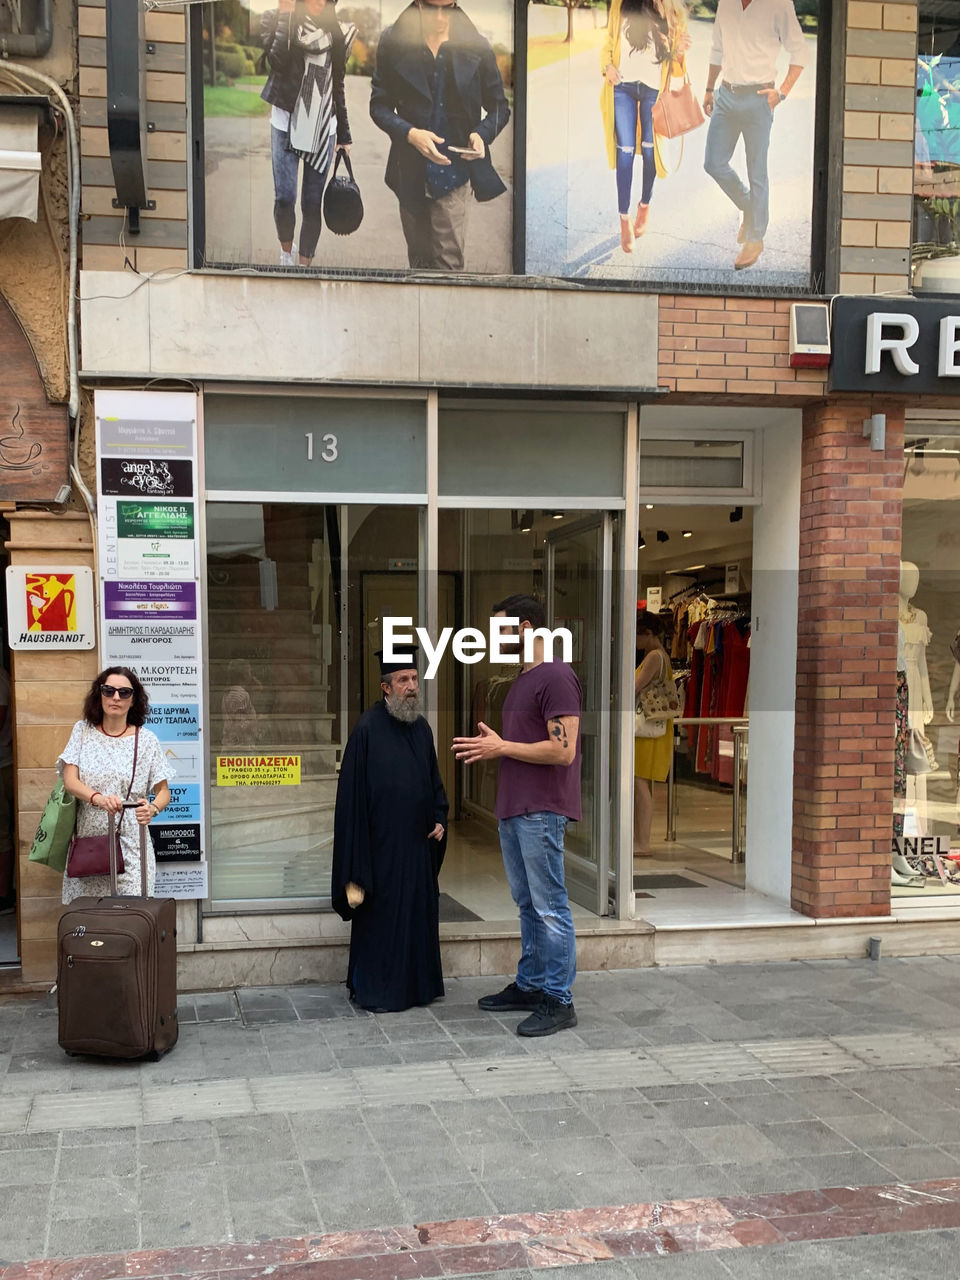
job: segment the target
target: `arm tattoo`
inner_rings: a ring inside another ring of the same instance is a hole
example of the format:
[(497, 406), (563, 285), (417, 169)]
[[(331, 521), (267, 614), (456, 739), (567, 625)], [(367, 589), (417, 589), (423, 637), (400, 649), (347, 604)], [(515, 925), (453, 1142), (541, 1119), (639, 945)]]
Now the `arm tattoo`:
[(552, 719), (549, 723), (551, 736), (559, 742), (565, 751), (568, 747), (568, 736), (564, 723), (559, 719)]

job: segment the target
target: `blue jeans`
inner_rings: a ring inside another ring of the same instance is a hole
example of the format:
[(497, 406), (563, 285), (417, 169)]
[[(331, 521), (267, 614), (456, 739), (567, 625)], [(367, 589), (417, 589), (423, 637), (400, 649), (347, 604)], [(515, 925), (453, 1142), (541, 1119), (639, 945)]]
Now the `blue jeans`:
[(617, 149), (616, 171), (619, 211), (622, 216), (629, 214), (638, 122), (641, 128), (642, 172), (642, 190), (640, 202), (645, 205), (650, 203), (656, 172), (653, 136), (652, 109), (658, 98), (658, 91), (641, 82), (622, 82), (614, 86), (614, 120)]
[[(704, 168), (744, 216), (745, 240), (760, 241), (765, 236), (769, 220), (769, 183), (767, 162), (773, 113), (765, 95), (754, 90), (735, 92), (722, 82), (716, 93), (705, 146)], [(731, 166), (730, 160), (741, 135), (744, 142), (748, 187)]]
[[(279, 242), (284, 243), (292, 241), (295, 233), (297, 189), (301, 156), (289, 147), (289, 134), (271, 126), (271, 152), (275, 198), (274, 215)], [(335, 136), (331, 134), (326, 161), (320, 173), (304, 161), (300, 196), (301, 222), (299, 253), (306, 258), (313, 258), (322, 226), (322, 200), (335, 145)]]
[(516, 982), (522, 990), (540, 990), (564, 1004), (572, 1003), (572, 988), (576, 973), (575, 931), (564, 881), (564, 835), (568, 818), (549, 812), (539, 812), (499, 820), (499, 833), (505, 869), (512, 896), (519, 910), (522, 951)]

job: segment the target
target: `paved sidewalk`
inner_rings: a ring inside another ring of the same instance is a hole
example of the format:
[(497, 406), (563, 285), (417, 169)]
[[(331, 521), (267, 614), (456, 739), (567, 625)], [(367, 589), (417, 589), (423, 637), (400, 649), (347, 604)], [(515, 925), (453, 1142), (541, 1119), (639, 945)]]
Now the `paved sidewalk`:
[[(158, 1065), (67, 1059), (57, 1047), (54, 999), (0, 1000), (0, 1261), (81, 1257), (480, 1218), (694, 1199), (702, 1206), (719, 1198), (960, 1178), (960, 958), (681, 968), (583, 974), (576, 985), (579, 1028), (536, 1042), (515, 1036), (519, 1014), (494, 1017), (475, 1008), (477, 996), (502, 984), (500, 979), (451, 980), (446, 999), (425, 1010), (375, 1016), (355, 1012), (341, 987), (317, 986), (183, 997), (181, 1043)], [(837, 1270), (865, 1276), (950, 1274), (953, 1263), (934, 1268), (933, 1257), (957, 1244), (950, 1217), (916, 1224), (889, 1246), (907, 1269), (875, 1269), (874, 1241), (778, 1246), (793, 1268), (838, 1250)], [(661, 1260), (685, 1276), (728, 1275), (717, 1253)], [(749, 1276), (772, 1251), (760, 1242), (736, 1258), (736, 1275)], [(628, 1266), (606, 1260), (589, 1263), (591, 1280), (610, 1280), (603, 1268)], [(368, 1272), (350, 1267), (330, 1280), (352, 1280)], [(868, 1232), (856, 1216), (840, 1234)], [(864, 1249), (859, 1271), (850, 1259)]]

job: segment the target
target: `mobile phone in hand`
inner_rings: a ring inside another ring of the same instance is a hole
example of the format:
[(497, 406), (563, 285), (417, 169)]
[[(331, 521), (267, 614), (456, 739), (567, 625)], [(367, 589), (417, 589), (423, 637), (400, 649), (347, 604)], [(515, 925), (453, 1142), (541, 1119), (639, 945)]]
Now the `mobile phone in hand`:
[(451, 153), (463, 156), (475, 157), (479, 158), (481, 153), (475, 150), (471, 147), (459, 147), (450, 145), (446, 148)]

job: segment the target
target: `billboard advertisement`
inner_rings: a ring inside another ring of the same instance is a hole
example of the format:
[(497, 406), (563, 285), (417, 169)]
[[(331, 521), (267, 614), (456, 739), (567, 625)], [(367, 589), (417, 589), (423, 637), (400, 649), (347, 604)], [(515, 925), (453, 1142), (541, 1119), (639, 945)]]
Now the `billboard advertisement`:
[(528, 7), (526, 267), (530, 274), (649, 283), (806, 287), (809, 282), (819, 0), (610, 0), (609, 6), (563, 8), (535, 2)]
[[(441, 270), (503, 273), (512, 270), (512, 193), (513, 5), (511, 0), (465, 0), (464, 4), (376, 0), (372, 3), (326, 3), (322, 0), (221, 1), (203, 7), (206, 263), (228, 266)], [(365, 217), (353, 234), (331, 234), (323, 203), (334, 172), (345, 175), (339, 152), (346, 151), (362, 197)]]

